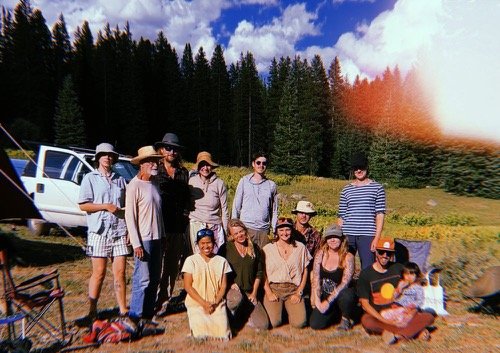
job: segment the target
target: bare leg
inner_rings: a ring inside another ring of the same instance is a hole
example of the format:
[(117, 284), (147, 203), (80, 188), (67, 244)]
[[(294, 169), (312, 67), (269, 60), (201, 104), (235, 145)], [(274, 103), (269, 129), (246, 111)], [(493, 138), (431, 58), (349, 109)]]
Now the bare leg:
[(91, 257), (92, 265), (92, 274), (89, 281), (89, 300), (90, 302), (89, 315), (95, 315), (97, 312), (97, 303), (101, 292), (102, 286), (106, 273), (107, 258)]
[(113, 259), (113, 264), (114, 288), (116, 297), (120, 312), (120, 314), (125, 314), (128, 312), (126, 304), (126, 256), (118, 256)]

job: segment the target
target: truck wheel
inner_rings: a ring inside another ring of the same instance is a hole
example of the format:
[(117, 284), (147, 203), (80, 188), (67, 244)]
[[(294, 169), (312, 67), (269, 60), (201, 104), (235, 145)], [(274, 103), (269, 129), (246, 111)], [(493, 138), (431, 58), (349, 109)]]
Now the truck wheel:
[(36, 236), (47, 235), (49, 234), (50, 228), (49, 224), (43, 220), (39, 219), (28, 219), (27, 222), (28, 227), (32, 235)]

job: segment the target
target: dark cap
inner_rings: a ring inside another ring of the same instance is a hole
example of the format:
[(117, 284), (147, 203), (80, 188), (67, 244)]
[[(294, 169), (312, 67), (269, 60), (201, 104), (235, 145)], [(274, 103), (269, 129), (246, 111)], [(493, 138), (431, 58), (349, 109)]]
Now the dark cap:
[(368, 166), (368, 160), (365, 154), (357, 152), (352, 156), (351, 161), (351, 169), (354, 170), (360, 169), (363, 170), (367, 170)]
[(327, 239), (326, 238), (334, 237), (341, 238), (344, 236), (342, 230), (340, 226), (336, 224), (332, 224), (328, 226), (324, 232), (323, 237), (323, 238)]
[(277, 223), (275, 230), (276, 228), (276, 230), (280, 228), (287, 227), (294, 229), (293, 228), (293, 220), (290, 218), (283, 217), (279, 217)]

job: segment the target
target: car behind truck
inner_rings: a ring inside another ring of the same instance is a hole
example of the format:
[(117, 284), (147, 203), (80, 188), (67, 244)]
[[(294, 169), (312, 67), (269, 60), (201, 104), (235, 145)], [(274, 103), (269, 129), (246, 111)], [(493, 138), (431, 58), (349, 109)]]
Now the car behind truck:
[[(48, 234), (50, 227), (54, 224), (66, 227), (86, 227), (86, 214), (78, 208), (78, 200), (81, 183), (85, 174), (93, 170), (93, 158), (96, 151), (72, 147), (67, 148), (44, 145), (40, 145), (36, 159), (36, 164), (30, 161), (26, 166), (22, 174), (21, 178), (28, 193), (32, 198), (44, 219), (29, 219), (26, 223), (33, 234), (38, 235)], [(130, 163), (130, 158), (120, 155), (118, 160), (113, 166), (113, 171), (123, 176), (128, 183), (137, 173), (137, 168)]]

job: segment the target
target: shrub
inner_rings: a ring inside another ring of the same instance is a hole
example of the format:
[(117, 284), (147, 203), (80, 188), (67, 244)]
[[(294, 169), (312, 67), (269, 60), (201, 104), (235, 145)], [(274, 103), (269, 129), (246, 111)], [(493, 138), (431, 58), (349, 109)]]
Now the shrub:
[(453, 214), (448, 214), (444, 216), (439, 220), (439, 224), (453, 226), (466, 226), (473, 225), (477, 222), (474, 216), (461, 214), (451, 213)]

